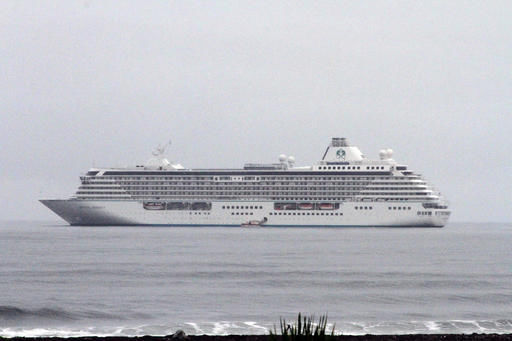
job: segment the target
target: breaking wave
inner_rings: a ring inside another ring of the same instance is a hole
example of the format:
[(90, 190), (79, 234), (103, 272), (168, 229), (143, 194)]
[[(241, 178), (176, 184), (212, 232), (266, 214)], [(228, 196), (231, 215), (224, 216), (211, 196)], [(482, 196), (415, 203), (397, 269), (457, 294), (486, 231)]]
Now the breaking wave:
[[(0, 327), (0, 337), (68, 337), (91, 336), (120, 336), (167, 335), (173, 334), (176, 330), (181, 329), (190, 335), (210, 335), (249, 334), (253, 335), (262, 334), (268, 334), (269, 329), (273, 328), (274, 323), (260, 323), (253, 321), (237, 322), (225, 321), (217, 322), (188, 322), (170, 325), (161, 325), (157, 324), (149, 325), (131, 326), (87, 327), (24, 328), (20, 327), (4, 328)], [(422, 321), (382, 322), (344, 322), (336, 325), (336, 333), (345, 335), (386, 334), (428, 334), (493, 333), (503, 334), (512, 332), (512, 320), (478, 320)], [(6, 311), (5, 307), (0, 311)]]

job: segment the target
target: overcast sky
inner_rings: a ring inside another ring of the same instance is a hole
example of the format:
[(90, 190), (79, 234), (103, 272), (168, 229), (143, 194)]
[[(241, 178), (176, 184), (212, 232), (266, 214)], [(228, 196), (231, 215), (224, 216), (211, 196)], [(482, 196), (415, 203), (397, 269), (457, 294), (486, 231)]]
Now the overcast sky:
[(296, 156), (297, 165), (309, 165), (320, 159), (332, 136), (346, 137), (369, 157), (378, 158), (378, 150), (384, 147), (394, 148), (394, 158), (425, 175), (451, 202), (454, 221), (512, 221), (512, 1), (154, 1), (39, 1), (1, 0), (0, 7), (0, 219), (60, 219), (36, 200), (43, 198), (67, 198), (76, 191), (81, 173), (94, 166), (124, 166), (146, 161), (155, 146), (172, 138), (173, 144), (167, 156), (189, 168), (240, 167), (245, 162), (274, 162), (281, 153)]

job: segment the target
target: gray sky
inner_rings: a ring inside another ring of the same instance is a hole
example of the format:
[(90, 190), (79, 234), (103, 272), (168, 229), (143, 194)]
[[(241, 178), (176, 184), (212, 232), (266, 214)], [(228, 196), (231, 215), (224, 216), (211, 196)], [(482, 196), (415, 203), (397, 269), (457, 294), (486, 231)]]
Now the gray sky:
[(155, 145), (172, 138), (173, 144), (168, 157), (188, 167), (240, 167), (245, 162), (273, 162), (280, 153), (295, 155), (298, 166), (317, 162), (332, 136), (347, 137), (369, 157), (378, 158), (379, 148), (393, 147), (395, 159), (422, 173), (451, 201), (454, 221), (512, 221), (512, 169), (510, 161), (512, 126), (512, 1), (161, 1), (7, 1), (0, 1), (0, 219), (59, 219), (36, 200), (42, 198), (66, 198), (74, 193), (79, 183), (78, 176), (93, 166), (124, 166), (146, 161)]

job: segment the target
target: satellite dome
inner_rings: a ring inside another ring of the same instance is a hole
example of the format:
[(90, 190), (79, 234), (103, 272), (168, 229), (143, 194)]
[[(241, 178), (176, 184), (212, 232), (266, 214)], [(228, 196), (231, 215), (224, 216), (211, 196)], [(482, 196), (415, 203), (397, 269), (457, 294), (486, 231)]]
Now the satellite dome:
[(279, 155), (279, 161), (281, 162), (285, 162), (287, 158), (288, 157), (284, 154), (280, 154), (282, 155)]
[(294, 163), (295, 161), (295, 157), (293, 156), (289, 156), (288, 159), (289, 164), (290, 163)]
[(392, 158), (393, 152), (393, 150), (389, 148), (386, 150), (387, 156), (387, 158)]
[(385, 149), (381, 149), (379, 152), (379, 156), (381, 160), (384, 160), (386, 158), (387, 152)]

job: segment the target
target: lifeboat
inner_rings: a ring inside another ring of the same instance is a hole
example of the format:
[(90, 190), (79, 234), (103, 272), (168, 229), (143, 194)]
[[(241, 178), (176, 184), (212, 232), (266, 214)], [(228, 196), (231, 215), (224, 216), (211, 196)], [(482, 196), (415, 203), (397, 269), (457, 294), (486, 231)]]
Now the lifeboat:
[(165, 203), (159, 202), (144, 202), (143, 204), (143, 208), (147, 210), (164, 210), (165, 208)]
[(319, 205), (319, 209), (322, 210), (332, 210), (334, 209), (334, 205), (330, 203), (322, 203)]
[(312, 210), (313, 208), (313, 204), (309, 203), (302, 203), (298, 205), (298, 208), (301, 210)]

